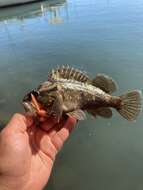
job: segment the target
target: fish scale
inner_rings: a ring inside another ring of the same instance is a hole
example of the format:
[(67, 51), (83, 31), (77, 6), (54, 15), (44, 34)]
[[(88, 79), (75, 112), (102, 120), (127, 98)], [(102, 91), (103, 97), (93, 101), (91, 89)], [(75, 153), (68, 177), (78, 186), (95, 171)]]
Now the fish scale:
[(93, 86), (85, 83), (84, 85), (84, 83), (72, 80), (63, 79), (60, 79), (55, 81), (57, 84), (57, 85), (62, 86), (62, 88), (66, 90), (66, 89), (70, 89), (74, 91), (80, 91), (88, 93), (93, 95), (97, 94), (95, 95), (99, 94), (99, 96), (101, 95), (105, 95), (106, 93), (100, 89)]

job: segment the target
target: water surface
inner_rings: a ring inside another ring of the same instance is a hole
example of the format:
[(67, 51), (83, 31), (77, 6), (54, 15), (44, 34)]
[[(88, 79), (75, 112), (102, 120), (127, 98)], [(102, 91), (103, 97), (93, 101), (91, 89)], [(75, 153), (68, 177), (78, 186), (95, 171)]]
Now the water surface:
[[(0, 10), (0, 86), (1, 90), (0, 97), (0, 110), (1, 122), (7, 122), (13, 113), (23, 111), (21, 104), (21, 100), (24, 94), (42, 81), (47, 80), (47, 75), (51, 68), (64, 64), (73, 66), (84, 70), (93, 77), (98, 73), (105, 73), (113, 77), (117, 82), (119, 86), (119, 91), (115, 94), (121, 94), (128, 90), (138, 89), (142, 90), (143, 82), (143, 26), (142, 22), (143, 18), (143, 2), (140, 0), (93, 0), (89, 1), (81, 0), (70, 0), (66, 1), (62, 0), (51, 0), (27, 5)], [(143, 120), (141, 115), (135, 123), (131, 123), (123, 119), (115, 110), (113, 116), (110, 120), (98, 118), (94, 120), (89, 117), (86, 121), (79, 123), (57, 158), (50, 181), (46, 189), (55, 190), (88, 190), (142, 190), (143, 188)]]

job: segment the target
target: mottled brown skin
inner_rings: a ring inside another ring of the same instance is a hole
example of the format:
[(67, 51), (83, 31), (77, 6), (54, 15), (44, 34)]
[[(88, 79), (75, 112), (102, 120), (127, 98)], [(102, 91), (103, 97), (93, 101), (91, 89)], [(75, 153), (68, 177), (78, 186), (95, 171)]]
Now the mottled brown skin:
[[(118, 109), (121, 103), (121, 101), (120, 97), (112, 96), (108, 94), (103, 95), (99, 94), (94, 95), (88, 92), (89, 91), (85, 92), (76, 90), (68, 89), (61, 89), (60, 92), (58, 91), (62, 96), (63, 100), (63, 112), (66, 113), (71, 112), (78, 109), (86, 110), (90, 109), (94, 109), (102, 107), (112, 107)], [(37, 100), (43, 107), (47, 112), (47, 114), (51, 112), (49, 111), (53, 108), (52, 107), (54, 100), (55, 97), (54, 96), (55, 91), (48, 92), (44, 91), (45, 92), (41, 92), (37, 98)]]
[(23, 104), (27, 112), (34, 116), (44, 117), (55, 116), (58, 120), (64, 115), (73, 116), (79, 120), (85, 119), (85, 115), (83, 111), (87, 111), (87, 112), (95, 117), (98, 115), (106, 118), (110, 118), (112, 116), (112, 112), (110, 108), (114, 108), (126, 119), (130, 121), (136, 120), (137, 116), (141, 112), (142, 104), (142, 95), (141, 91), (137, 90), (125, 93), (118, 97), (109, 95), (117, 90), (117, 85), (115, 81), (110, 77), (104, 74), (98, 74), (95, 78), (91, 79), (83, 72), (79, 70), (72, 68), (68, 66), (63, 66), (51, 72), (48, 77), (48, 80), (40, 84), (40, 85), (37, 89), (32, 91), (25, 96), (23, 100)]
[(108, 94), (105, 94), (105, 96), (94, 96), (88, 93), (84, 94), (83, 92), (82, 96), (83, 98), (82, 109), (85, 110), (90, 109), (94, 109), (102, 107), (112, 107), (116, 109), (118, 109), (118, 106), (119, 108), (121, 103), (121, 99), (120, 97), (112, 96)]
[(110, 96), (109, 94), (108, 98), (107, 96), (105, 100), (104, 98), (104, 100), (99, 98), (98, 101), (91, 100), (91, 101), (86, 102), (82, 109), (85, 110), (90, 109), (94, 109), (104, 107), (110, 107), (114, 108), (118, 110), (119, 106), (120, 108), (121, 101), (120, 97)]

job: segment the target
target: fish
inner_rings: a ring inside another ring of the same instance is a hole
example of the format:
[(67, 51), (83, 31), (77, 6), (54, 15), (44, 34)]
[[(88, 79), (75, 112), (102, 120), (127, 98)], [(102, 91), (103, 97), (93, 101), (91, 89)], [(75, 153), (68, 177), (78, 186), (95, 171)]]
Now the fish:
[(96, 75), (93, 79), (87, 75), (87, 73), (71, 67), (67, 66), (62, 66), (52, 70), (49, 74), (47, 81), (43, 82), (36, 88), (25, 95), (23, 99), (23, 104), (26, 112), (36, 117), (54, 117), (59, 119), (65, 116), (73, 117), (79, 120), (84, 120), (86, 117), (86, 112), (93, 116), (95, 118), (98, 116), (105, 118), (112, 118), (112, 109), (114, 109), (124, 118), (130, 121), (135, 121), (142, 110), (142, 92), (139, 90), (128, 91), (120, 96), (116, 96), (112, 95), (118, 88), (117, 83), (112, 78), (105, 74), (100, 73)]

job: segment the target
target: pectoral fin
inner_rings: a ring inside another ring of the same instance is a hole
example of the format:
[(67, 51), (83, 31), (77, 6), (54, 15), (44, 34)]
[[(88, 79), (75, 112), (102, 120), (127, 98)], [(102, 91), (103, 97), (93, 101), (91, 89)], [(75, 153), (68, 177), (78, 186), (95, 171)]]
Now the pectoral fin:
[(86, 115), (85, 115), (84, 111), (83, 111), (79, 109), (68, 113), (67, 114), (67, 115), (75, 118), (78, 120), (82, 120), (86, 119)]
[(52, 115), (56, 117), (57, 118), (61, 118), (63, 111), (62, 104), (63, 106), (63, 100), (61, 95), (57, 93), (56, 96), (55, 100), (52, 107), (51, 114)]

